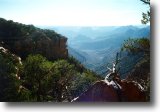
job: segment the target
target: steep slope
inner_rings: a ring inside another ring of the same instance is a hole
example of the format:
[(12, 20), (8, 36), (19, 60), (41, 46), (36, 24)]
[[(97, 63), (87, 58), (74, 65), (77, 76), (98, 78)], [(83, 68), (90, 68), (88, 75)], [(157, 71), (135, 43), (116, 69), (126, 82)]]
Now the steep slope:
[(72, 56), (78, 60), (82, 63), (85, 63), (86, 59), (84, 56), (84, 53), (74, 49), (68, 46), (68, 52), (70, 56)]
[(19, 70), (18, 66), (22, 64), (21, 59), (21, 58), (14, 54), (13, 54), (8, 50), (0, 46), (0, 100), (1, 102), (5, 102), (7, 101), (9, 102), (18, 101), (17, 95), (18, 97), (18, 92), (20, 84)]
[[(135, 26), (129, 25), (131, 26), (124, 26), (96, 27), (50, 27), (48, 28), (53, 29), (62, 34), (68, 37), (68, 43), (69, 55), (73, 56), (74, 57), (78, 60), (86, 67), (90, 69), (103, 76), (105, 76), (107, 71), (107, 66), (111, 65), (114, 60), (115, 62), (116, 53), (120, 51), (122, 45), (126, 39), (131, 38), (136, 38), (149, 37), (150, 35), (150, 26)], [(134, 56), (126, 53), (122, 53), (123, 59), (123, 63), (121, 63), (121, 68), (120, 72), (122, 75), (123, 73), (122, 78), (126, 78), (126, 75), (143, 56), (144, 55), (140, 55)]]
[[(69, 46), (73, 48), (68, 52), (72, 54), (69, 54), (73, 56), (75, 55), (70, 51), (74, 49), (74, 51), (79, 52), (76, 54), (80, 53), (81, 57), (85, 57), (86, 61), (84, 62), (83, 60), (83, 64), (88, 68), (96, 72), (105, 76), (104, 72), (105, 73), (106, 72), (108, 64), (112, 64), (112, 63), (115, 59), (117, 51), (118, 52), (119, 52), (124, 41), (125, 40), (129, 38), (137, 38), (146, 37), (150, 35), (150, 28), (149, 26), (145, 27), (127, 26), (123, 26), (119, 27), (109, 27), (108, 29), (104, 27), (98, 27), (96, 30), (96, 28), (93, 30), (88, 30), (92, 32), (94, 31), (99, 33), (99, 37), (97, 36), (96, 38), (88, 37), (88, 35), (90, 32), (86, 34), (87, 36), (87, 40), (86, 38), (84, 42), (84, 37), (82, 37), (80, 39), (80, 35), (77, 39), (75, 36), (74, 40), (69, 38), (70, 41)], [(130, 63), (122, 63), (122, 68), (120, 72), (125, 75), (128, 71), (132, 70), (131, 69), (142, 56), (143, 58), (143, 55), (134, 56), (126, 53), (123, 53), (122, 55), (127, 61), (128, 59)], [(84, 29), (81, 36), (85, 35), (85, 27)], [(79, 60), (80, 61), (82, 61), (77, 58), (78, 56), (77, 54), (75, 58)], [(77, 33), (79, 34), (82, 30), (81, 30)], [(126, 75), (121, 76), (124, 78), (125, 76)], [(86, 33), (88, 31), (87, 29)], [(101, 31), (101, 35), (100, 33)], [(127, 68), (126, 66), (127, 64)]]
[[(94, 73), (86, 68), (74, 58), (68, 56), (67, 43), (67, 38), (51, 30), (43, 30), (35, 27), (31, 25), (26, 25), (14, 22), (10, 20), (8, 21), (4, 19), (0, 18), (0, 101), (27, 101), (31, 102), (36, 101), (40, 102), (41, 101), (46, 102), (50, 101), (55, 102), (69, 102), (73, 98), (80, 95), (83, 92), (92, 84), (96, 81), (102, 79), (102, 78), (98, 76)], [(81, 55), (75, 51), (74, 54)], [(80, 59), (85, 60), (83, 56)], [(22, 57), (22, 61), (20, 60)]]
[(11, 20), (8, 21), (4, 19), (0, 18), (0, 42), (2, 45), (3, 46), (8, 49), (12, 52), (18, 55), (23, 58), (24, 58), (29, 54), (40, 54), (50, 59), (66, 58), (68, 56), (68, 52), (66, 46), (67, 38), (59, 34), (58, 34), (52, 30), (44, 30), (37, 28), (32, 25), (26, 25), (11, 21)]

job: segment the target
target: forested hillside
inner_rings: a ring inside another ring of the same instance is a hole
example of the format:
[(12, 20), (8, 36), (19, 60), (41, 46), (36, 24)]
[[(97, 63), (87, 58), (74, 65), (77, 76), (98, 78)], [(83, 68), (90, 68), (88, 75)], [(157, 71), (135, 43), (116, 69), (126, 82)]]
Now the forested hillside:
[(52, 30), (44, 30), (37, 28), (32, 25), (26, 25), (11, 21), (11, 20), (7, 21), (7, 20), (1, 18), (0, 21), (0, 101), (41, 101), (64, 102), (68, 102), (79, 95), (86, 90), (96, 81), (102, 78), (96, 75), (96, 74), (85, 68), (82, 64), (72, 57), (69, 57), (66, 42), (67, 42), (67, 38), (59, 34)]
[(66, 49), (67, 45), (66, 47), (67, 38), (59, 34), (52, 30), (44, 30), (37, 28), (32, 25), (26, 25), (14, 22), (10, 20), (8, 21), (2, 18), (0, 18), (0, 41), (3, 46), (11, 51), (16, 54), (23, 58), (27, 57), (28, 54), (41, 54), (49, 59), (55, 59), (62, 58), (66, 58), (68, 54), (68, 50)]
[[(21, 1), (19, 0), (9, 1), (2, 0), (0, 3), (4, 6), (0, 7), (1, 11), (0, 24), (0, 102), (146, 102), (151, 100), (151, 88), (150, 55), (150, 43), (151, 39), (150, 22), (150, 0), (134, 0), (130, 1), (122, 0), (118, 2), (106, 0), (95, 0), (90, 3), (90, 1), (77, 0), (73, 2), (72, 0), (62, 1), (35, 0), (31, 2), (25, 0)], [(12, 20), (5, 20), (10, 18)]]

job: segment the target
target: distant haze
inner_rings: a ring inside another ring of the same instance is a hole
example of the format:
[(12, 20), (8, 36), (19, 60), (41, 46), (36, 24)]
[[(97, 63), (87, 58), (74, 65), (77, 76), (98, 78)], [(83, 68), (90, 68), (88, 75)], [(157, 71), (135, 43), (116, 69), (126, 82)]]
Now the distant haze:
[[(108, 64), (109, 64), (110, 66), (115, 59), (117, 51), (118, 52), (120, 52), (123, 42), (129, 38), (143, 38), (141, 37), (149, 38), (150, 36), (150, 26), (134, 26), (130, 25), (128, 26), (121, 26), (91, 27), (77, 27), (79, 26), (73, 27), (47, 27), (45, 28), (54, 30), (59, 33), (67, 37), (68, 38), (67, 43), (68, 41), (68, 52), (70, 56), (72, 56), (81, 62), (85, 67), (94, 71), (99, 74), (105, 75), (102, 73), (106, 72)], [(141, 54), (134, 56), (128, 56), (126, 52), (125, 52), (121, 54), (125, 60), (129, 60), (127, 61), (122, 61), (125, 62), (121, 65), (127, 65), (128, 68), (126, 70), (125, 66), (121, 67), (121, 74), (125, 74), (132, 69), (135, 64), (143, 57)], [(130, 64), (125, 64), (129, 61)]]
[(40, 25), (61, 26), (113, 26), (132, 25), (139, 25), (141, 24), (142, 12), (145, 12), (150, 8), (145, 5), (139, 0), (0, 0), (0, 16), (3, 18), (10, 20), (10, 19), (19, 22), (26, 24)]

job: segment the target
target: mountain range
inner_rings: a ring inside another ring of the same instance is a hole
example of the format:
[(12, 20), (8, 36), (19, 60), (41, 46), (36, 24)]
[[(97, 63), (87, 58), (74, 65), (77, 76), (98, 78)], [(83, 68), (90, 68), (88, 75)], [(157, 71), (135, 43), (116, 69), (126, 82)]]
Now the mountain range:
[[(86, 67), (101, 75), (105, 76), (107, 71), (107, 66), (110, 66), (115, 61), (116, 53), (119, 52), (124, 42), (124, 40), (126, 40), (130, 38), (140, 38), (144, 37), (146, 38), (150, 37), (150, 26), (135, 26), (129, 25), (131, 26), (114, 26), (94, 27), (77, 27), (79, 26), (73, 27), (75, 26), (67, 27), (68, 26), (62, 27), (45, 27), (54, 30), (59, 33), (67, 37), (68, 39), (68, 54), (74, 57), (78, 60)], [(123, 53), (124, 60), (125, 59), (130, 60), (131, 64), (129, 65), (128, 69), (123, 69), (123, 66), (121, 73), (124, 74), (131, 70), (131, 69), (136, 63), (143, 55), (133, 56), (126, 54), (128, 53)]]

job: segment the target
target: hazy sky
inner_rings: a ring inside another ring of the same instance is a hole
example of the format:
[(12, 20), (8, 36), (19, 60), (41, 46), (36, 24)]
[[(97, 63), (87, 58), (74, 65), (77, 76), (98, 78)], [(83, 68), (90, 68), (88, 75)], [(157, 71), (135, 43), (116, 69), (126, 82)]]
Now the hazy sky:
[(127, 25), (139, 25), (141, 24), (142, 12), (146, 12), (146, 10), (150, 8), (148, 7), (138, 0), (0, 0), (0, 17), (4, 18), (8, 20), (10, 19), (19, 22), (27, 24), (41, 25), (70, 26), (108, 26)]

